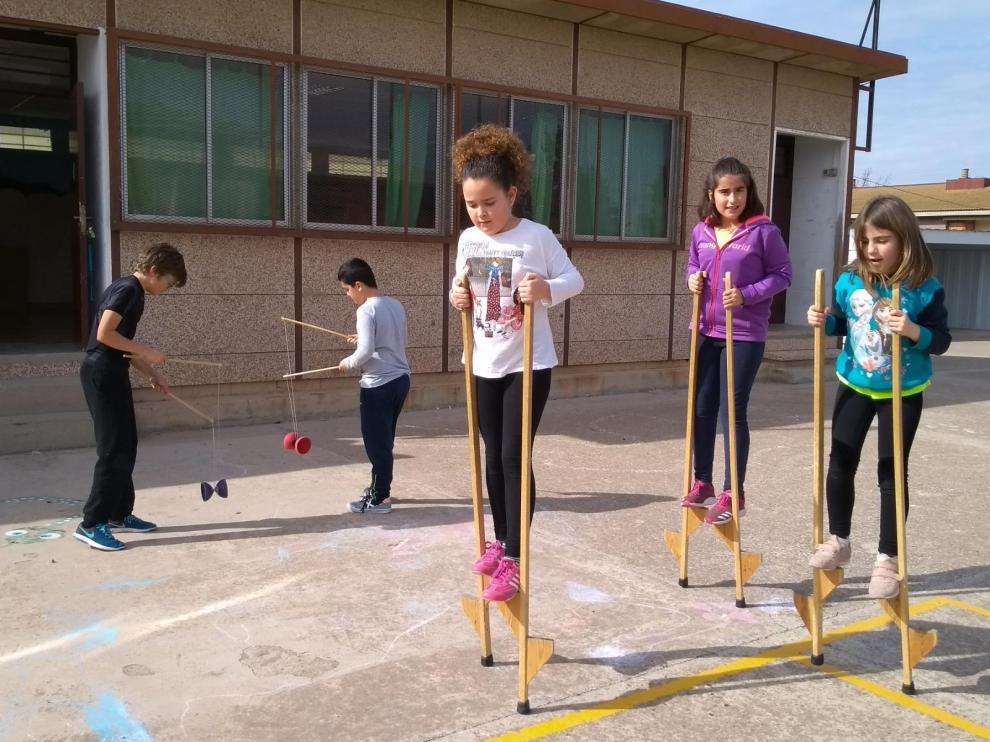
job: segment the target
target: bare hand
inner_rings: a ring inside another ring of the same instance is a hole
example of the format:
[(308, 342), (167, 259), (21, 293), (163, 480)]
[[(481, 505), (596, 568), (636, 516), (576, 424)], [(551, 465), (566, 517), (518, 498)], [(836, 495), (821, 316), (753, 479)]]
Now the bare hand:
[(814, 304), (808, 308), (807, 318), (808, 324), (813, 327), (824, 327), (826, 323), (826, 310), (817, 308)]
[(462, 274), (456, 280), (450, 294), (450, 300), (453, 307), (459, 310), (466, 310), (472, 308), (472, 298), (469, 286), (469, 280), (466, 275)]
[(150, 348), (146, 348), (142, 351), (141, 355), (147, 363), (157, 365), (165, 365), (169, 359), (163, 354)]
[(706, 275), (705, 271), (699, 271), (688, 277), (688, 287), (691, 293), (700, 295), (703, 291)]
[(162, 376), (155, 374), (150, 380), (153, 389), (154, 389), (166, 397), (169, 393), (169, 384)]
[(902, 311), (891, 311), (888, 325), (892, 332), (908, 338), (916, 343), (920, 338), (920, 327), (915, 323)]
[(734, 287), (735, 288), (727, 289), (723, 292), (723, 305), (725, 309), (731, 309), (735, 307), (742, 306), (744, 303), (743, 296), (740, 290)]
[(533, 304), (540, 301), (551, 299), (551, 293), (549, 285), (546, 280), (534, 273), (528, 272), (519, 284), (517, 289), (520, 302), (527, 304)]

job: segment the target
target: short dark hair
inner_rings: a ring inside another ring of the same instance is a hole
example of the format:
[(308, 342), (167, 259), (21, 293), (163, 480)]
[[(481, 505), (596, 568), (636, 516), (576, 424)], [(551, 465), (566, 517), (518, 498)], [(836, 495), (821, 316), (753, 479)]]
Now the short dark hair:
[(187, 283), (187, 273), (183, 256), (180, 251), (170, 244), (162, 242), (153, 245), (147, 249), (139, 256), (135, 269), (144, 274), (149, 274), (153, 268), (159, 276), (169, 275), (175, 280), (174, 286), (181, 287)]
[(373, 272), (369, 264), (365, 261), (359, 258), (352, 258), (342, 263), (338, 270), (337, 280), (347, 285), (352, 286), (359, 282), (363, 283), (370, 288), (377, 288), (376, 280)]
[(740, 221), (744, 222), (751, 217), (765, 214), (765, 208), (759, 197), (756, 185), (751, 172), (747, 166), (735, 157), (725, 157), (716, 162), (705, 181), (698, 211), (700, 221), (709, 221), (718, 227), (721, 223), (721, 216), (715, 207), (714, 200), (710, 194), (716, 189), (721, 177), (732, 175), (743, 177), (747, 188), (747, 202), (739, 217)]

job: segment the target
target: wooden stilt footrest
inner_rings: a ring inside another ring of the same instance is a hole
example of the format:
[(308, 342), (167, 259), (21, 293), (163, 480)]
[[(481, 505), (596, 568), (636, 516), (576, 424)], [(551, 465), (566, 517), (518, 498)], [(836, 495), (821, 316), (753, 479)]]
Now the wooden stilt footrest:
[[(933, 650), (937, 643), (937, 630), (921, 631), (911, 628), (908, 624), (907, 628), (910, 653), (910, 668), (912, 669)], [(902, 632), (904, 631), (905, 623), (900, 613), (901, 609), (901, 602), (899, 598), (892, 599), (882, 599), (878, 601), (884, 611)]]

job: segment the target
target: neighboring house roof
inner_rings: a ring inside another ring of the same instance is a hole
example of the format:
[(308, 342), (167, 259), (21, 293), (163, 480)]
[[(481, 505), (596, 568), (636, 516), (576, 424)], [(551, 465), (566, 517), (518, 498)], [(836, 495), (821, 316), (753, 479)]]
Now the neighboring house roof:
[(521, 11), (574, 23), (671, 41), (677, 43), (806, 67), (865, 80), (872, 80), (903, 74), (908, 71), (908, 60), (903, 56), (786, 29), (655, 0), (492, 0), (474, 0), (479, 4)]
[(853, 188), (851, 210), (853, 217), (873, 198), (881, 196), (896, 196), (904, 200), (918, 216), (930, 214), (947, 217), (954, 215), (963, 216), (979, 216), (990, 212), (990, 187), (963, 189), (947, 189), (945, 181), (937, 183), (914, 184)]

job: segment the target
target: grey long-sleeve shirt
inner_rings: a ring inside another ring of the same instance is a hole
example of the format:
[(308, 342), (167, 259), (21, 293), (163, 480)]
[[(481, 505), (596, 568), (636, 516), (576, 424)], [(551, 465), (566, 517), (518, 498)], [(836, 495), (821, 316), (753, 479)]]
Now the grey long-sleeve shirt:
[(360, 386), (366, 388), (381, 386), (401, 376), (411, 374), (406, 354), (407, 330), (405, 311), (401, 303), (392, 297), (376, 296), (367, 299), (356, 311), (358, 344), (355, 352), (341, 361), (341, 366), (349, 370), (361, 370)]

